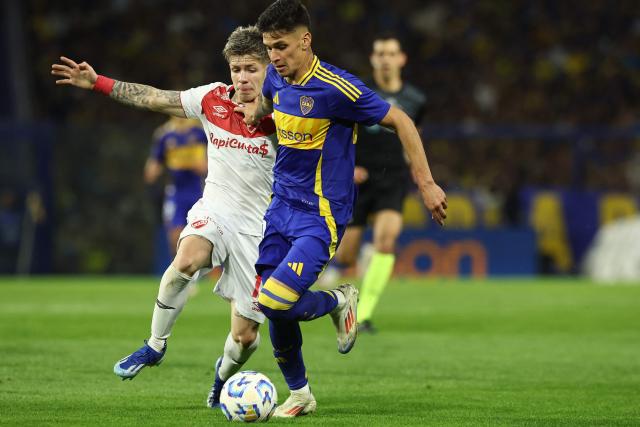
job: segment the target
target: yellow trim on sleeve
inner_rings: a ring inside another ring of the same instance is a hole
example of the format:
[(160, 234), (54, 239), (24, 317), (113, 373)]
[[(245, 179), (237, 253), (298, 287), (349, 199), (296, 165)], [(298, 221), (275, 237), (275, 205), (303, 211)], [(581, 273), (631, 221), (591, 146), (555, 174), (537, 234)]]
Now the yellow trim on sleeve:
[(339, 90), (348, 98), (353, 102), (356, 102), (357, 98), (355, 96), (348, 92), (336, 83), (330, 80), (329, 80), (318, 73), (315, 77), (335, 87)]
[(321, 66), (320, 66), (317, 71), (318, 74), (322, 74), (331, 79), (342, 85), (351, 92), (357, 97), (363, 94), (357, 87), (347, 80), (340, 76), (336, 74)]

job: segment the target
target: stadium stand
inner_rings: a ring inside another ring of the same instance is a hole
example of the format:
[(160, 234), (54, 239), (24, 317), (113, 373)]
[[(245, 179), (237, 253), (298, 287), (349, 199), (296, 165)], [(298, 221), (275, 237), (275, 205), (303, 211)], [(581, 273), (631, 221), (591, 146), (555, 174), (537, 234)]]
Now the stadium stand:
[[(624, 1), (611, 8), (606, 2), (588, 2), (577, 9), (569, 2), (453, 2), (329, 0), (309, 2), (317, 33), (340, 34), (340, 50), (330, 36), (313, 43), (320, 57), (358, 74), (367, 73), (370, 38), (378, 31), (397, 31), (411, 57), (405, 76), (426, 92), (429, 100), (424, 134), (435, 175), (449, 192), (456, 191), (462, 196), (460, 220), (463, 226), (513, 227), (533, 224), (521, 201), (524, 188), (621, 194), (622, 199), (608, 198), (601, 205), (603, 221), (636, 212), (639, 185), (633, 154), (637, 149), (637, 76), (640, 66), (640, 30), (634, 2)], [(23, 28), (30, 73), (27, 77), (37, 101), (33, 103), (30, 121), (55, 123), (54, 223), (53, 272), (145, 272), (151, 263), (155, 216), (141, 184), (135, 182), (147, 151), (147, 135), (163, 119), (143, 112), (132, 112), (106, 100), (88, 99), (92, 93), (65, 93), (53, 85), (47, 70), (61, 53), (88, 60), (102, 74), (174, 90), (225, 78), (227, 71), (221, 52), (223, 40), (236, 25), (252, 23), (269, 0), (255, 1), (255, 10), (233, 2), (226, 5), (225, 20), (206, 15), (206, 1), (136, 0), (97, 2), (88, 10), (82, 2), (17, 1), (26, 19)], [(419, 227), (429, 219), (412, 202), (407, 223)], [(548, 271), (575, 271), (578, 258), (574, 255), (571, 261), (556, 261)], [(114, 243), (129, 240), (132, 246), (115, 250)], [(68, 238), (83, 233), (84, 238)]]

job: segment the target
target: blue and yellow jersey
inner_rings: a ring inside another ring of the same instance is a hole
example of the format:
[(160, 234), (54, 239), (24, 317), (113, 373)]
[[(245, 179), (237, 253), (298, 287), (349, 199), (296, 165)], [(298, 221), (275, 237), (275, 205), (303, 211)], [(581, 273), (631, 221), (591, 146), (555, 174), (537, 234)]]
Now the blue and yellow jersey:
[(324, 217), (333, 217), (337, 224), (346, 224), (351, 217), (355, 193), (353, 176), (358, 123), (368, 126), (381, 122), (391, 106), (352, 75), (314, 57), (311, 68), (298, 84), (291, 84), (278, 74), (272, 64), (268, 67), (262, 94), (273, 102), (274, 111), (273, 115), (279, 144), (274, 171), (273, 194), (293, 207), (316, 213)]
[(169, 125), (164, 125), (158, 129), (154, 136), (155, 141), (152, 148), (151, 157), (164, 165), (171, 176), (172, 184), (175, 188), (175, 198), (198, 199), (202, 194), (203, 177), (196, 172), (195, 168), (205, 160), (207, 155), (207, 139), (202, 127), (194, 126), (180, 129)]

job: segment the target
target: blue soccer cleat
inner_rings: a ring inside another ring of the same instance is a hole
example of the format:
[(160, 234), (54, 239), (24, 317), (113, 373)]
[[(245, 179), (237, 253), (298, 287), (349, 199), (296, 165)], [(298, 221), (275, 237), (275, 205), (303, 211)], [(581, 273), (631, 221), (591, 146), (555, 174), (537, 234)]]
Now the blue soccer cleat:
[(166, 344), (160, 353), (156, 351), (148, 345), (145, 339), (145, 345), (133, 353), (118, 361), (114, 366), (114, 373), (125, 381), (127, 379), (132, 380), (145, 366), (158, 366), (162, 361), (166, 351)]
[(222, 389), (224, 385), (225, 381), (220, 378), (218, 374), (222, 361), (222, 355), (217, 360), (215, 364), (215, 377), (214, 382), (208, 395), (207, 402), (207, 406), (212, 409), (220, 407), (220, 397)]

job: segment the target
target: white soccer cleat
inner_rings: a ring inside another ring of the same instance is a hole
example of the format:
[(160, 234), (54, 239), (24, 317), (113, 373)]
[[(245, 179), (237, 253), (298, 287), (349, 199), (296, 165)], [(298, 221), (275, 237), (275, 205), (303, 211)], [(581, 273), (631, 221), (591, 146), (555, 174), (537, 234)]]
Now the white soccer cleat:
[(337, 334), (338, 351), (343, 354), (348, 353), (354, 345), (357, 337), (357, 315), (358, 289), (350, 284), (345, 284), (338, 287), (335, 291), (343, 293), (345, 300), (344, 304), (339, 304), (330, 314), (332, 318)]
[(317, 406), (315, 398), (311, 392), (299, 391), (291, 391), (290, 395), (283, 404), (278, 406), (273, 413), (273, 417), (280, 418), (290, 418), (307, 415), (314, 412)]

